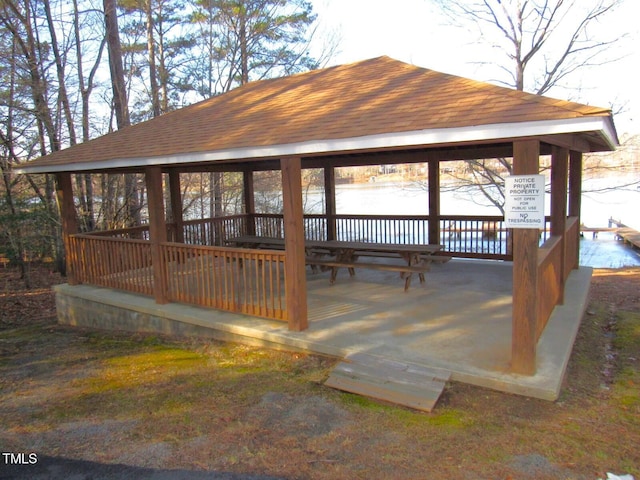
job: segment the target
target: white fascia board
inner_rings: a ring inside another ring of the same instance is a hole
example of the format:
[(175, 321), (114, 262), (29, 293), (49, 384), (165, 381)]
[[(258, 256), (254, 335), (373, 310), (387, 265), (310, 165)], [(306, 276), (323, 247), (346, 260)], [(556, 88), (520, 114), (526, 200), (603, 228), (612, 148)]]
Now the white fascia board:
[(608, 117), (595, 116), (570, 119), (503, 124), (495, 124), (391, 133), (342, 139), (318, 140), (280, 145), (248, 147), (207, 152), (188, 153), (154, 157), (122, 158), (97, 162), (88, 161), (68, 165), (50, 166), (42, 165), (31, 167), (27, 164), (16, 166), (13, 170), (18, 173), (52, 173), (68, 171), (84, 171), (153, 166), (166, 166), (234, 160), (247, 160), (263, 158), (280, 158), (290, 156), (302, 156), (316, 154), (333, 154), (364, 150), (398, 148), (444, 144), (467, 143), (475, 141), (502, 140), (534, 136), (591, 132), (600, 132), (613, 150), (618, 143), (614, 128)]

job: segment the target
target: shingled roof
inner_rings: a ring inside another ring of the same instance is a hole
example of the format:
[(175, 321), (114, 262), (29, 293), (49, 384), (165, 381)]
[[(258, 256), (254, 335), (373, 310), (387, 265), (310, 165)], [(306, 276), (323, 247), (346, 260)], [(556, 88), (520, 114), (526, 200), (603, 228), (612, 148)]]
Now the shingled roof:
[(270, 158), (293, 155), (349, 153), (369, 149), (403, 148), (530, 136), (573, 133), (583, 135), (592, 151), (611, 150), (618, 144), (610, 110), (530, 94), (418, 67), (385, 56), (360, 62), (318, 70), (283, 78), (253, 82), (227, 93), (46, 156), (21, 167), (21, 171), (40, 172), (97, 170), (148, 165), (165, 165), (229, 160)]

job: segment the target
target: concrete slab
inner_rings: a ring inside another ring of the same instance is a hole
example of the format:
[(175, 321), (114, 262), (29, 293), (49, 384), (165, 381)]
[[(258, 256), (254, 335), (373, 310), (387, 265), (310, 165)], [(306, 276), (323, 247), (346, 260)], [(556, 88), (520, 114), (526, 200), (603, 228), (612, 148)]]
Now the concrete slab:
[(434, 265), (422, 285), (415, 279), (409, 291), (403, 292), (404, 282), (397, 273), (361, 270), (352, 278), (345, 272), (340, 273), (335, 285), (329, 285), (329, 272), (308, 275), (309, 329), (303, 332), (289, 332), (285, 323), (178, 304), (156, 305), (151, 298), (96, 287), (60, 285), (56, 288), (60, 323), (95, 327), (187, 335), (203, 335), (273, 348), (308, 351), (343, 358), (351, 354), (361, 353), (450, 372), (453, 380), (513, 393), (551, 400), (558, 397), (573, 344), (586, 306), (591, 274), (591, 268), (582, 267), (571, 274), (566, 287), (565, 304), (556, 308), (538, 344), (537, 373), (533, 377), (509, 373), (511, 349), (511, 309), (512, 271), (510, 263), (456, 259), (441, 265)]

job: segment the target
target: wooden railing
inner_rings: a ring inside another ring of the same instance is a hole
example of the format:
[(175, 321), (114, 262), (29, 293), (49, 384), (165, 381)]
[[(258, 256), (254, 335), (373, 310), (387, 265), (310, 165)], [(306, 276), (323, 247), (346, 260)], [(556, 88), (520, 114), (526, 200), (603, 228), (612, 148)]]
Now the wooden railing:
[[(246, 234), (247, 228), (247, 215), (234, 215), (224, 217), (193, 220), (183, 222), (183, 236), (185, 244), (194, 245), (223, 246), (228, 238)], [(175, 224), (168, 224), (168, 237), (170, 241), (176, 241)]]
[[(348, 215), (340, 214), (329, 218), (325, 215), (304, 215), (305, 236), (308, 240), (323, 241), (328, 239), (328, 224), (333, 223), (336, 240), (380, 243), (415, 244), (429, 244), (428, 234), (430, 217), (422, 215), (407, 216), (391, 215)], [(459, 257), (512, 260), (512, 242), (509, 229), (504, 226), (503, 216), (464, 216), (444, 215), (439, 217), (440, 229), (439, 244), (443, 245), (443, 253)], [(276, 214), (256, 214), (252, 216), (256, 235), (280, 238), (284, 236), (283, 216)], [(549, 237), (548, 227), (541, 233), (541, 243), (545, 242)]]
[(71, 235), (69, 239), (69, 263), (77, 282), (123, 290), (146, 295), (153, 295), (154, 287), (150, 242), (145, 240), (136, 240), (88, 235)]
[(248, 221), (254, 225), (254, 234), (260, 236), (278, 238), (284, 238), (284, 219), (282, 214), (254, 214), (249, 216)]
[[(387, 243), (406, 244), (417, 243), (424, 244), (428, 243), (428, 216), (380, 215), (336, 215), (330, 218), (325, 215), (317, 214), (306, 214), (304, 218), (305, 235), (308, 240), (323, 241), (328, 239), (328, 226), (331, 221), (334, 225), (337, 240), (379, 243)], [(274, 214), (254, 214), (256, 235), (283, 238), (284, 231), (282, 215)]]
[[(200, 245), (224, 245), (225, 239), (235, 236), (246, 234), (248, 215), (234, 215), (225, 217), (191, 220), (183, 222), (183, 236), (185, 244)], [(91, 232), (89, 235), (93, 236), (129, 239), (149, 240), (149, 225), (140, 226), (121, 229), (98, 231)], [(167, 236), (169, 241), (174, 241), (178, 238), (175, 225), (174, 223), (167, 223)]]
[(89, 233), (88, 235), (95, 236), (128, 239), (145, 240), (149, 240), (149, 225), (143, 225), (141, 226), (131, 227), (127, 228), (110, 230), (94, 231)]
[[(396, 215), (336, 215), (330, 218), (325, 215), (314, 214), (303, 216), (306, 239), (317, 241), (328, 240), (329, 225), (332, 224), (337, 240), (382, 243), (413, 244), (429, 244), (429, 216), (421, 215), (404, 216)], [(512, 242), (509, 229), (505, 228), (502, 216), (479, 216), (441, 215), (439, 219), (440, 233), (439, 244), (443, 245), (443, 254), (460, 257), (507, 260), (512, 260)], [(243, 214), (211, 219), (192, 220), (184, 222), (183, 236), (185, 245), (224, 246), (229, 238), (241, 235), (250, 234), (267, 237), (284, 238), (284, 223), (283, 216), (279, 214), (259, 214), (247, 215)], [(97, 232), (96, 235), (123, 238), (139, 238), (148, 239), (148, 227), (138, 227), (110, 232)], [(168, 240), (176, 242), (178, 238), (174, 224), (167, 224)], [(547, 227), (541, 234), (540, 241), (542, 245), (549, 237), (548, 220)]]
[(378, 243), (413, 244), (428, 244), (428, 216), (405, 216), (387, 215), (383, 216), (373, 215), (336, 215), (336, 229), (338, 240)]
[(167, 280), (167, 298), (171, 301), (179, 302), (279, 320), (286, 320), (286, 314), (284, 284), (284, 253), (276, 251), (223, 248), (166, 243), (161, 245), (163, 261), (164, 275)]
[(564, 285), (572, 270), (577, 267), (579, 223), (577, 217), (570, 217), (566, 221), (564, 243), (561, 236), (550, 236), (538, 250), (537, 277), (538, 315), (536, 329), (538, 338), (542, 333), (556, 305), (563, 301), (564, 291)]
[(69, 265), (76, 282), (116, 289), (154, 297), (156, 288), (166, 288), (166, 296), (169, 301), (181, 302), (277, 320), (287, 320), (284, 285), (284, 253), (264, 250), (257, 251), (170, 243), (161, 243), (163, 287), (155, 285), (150, 241), (107, 237), (100, 235), (70, 235), (68, 245)]
[(536, 330), (538, 339), (544, 329), (553, 310), (561, 298), (563, 281), (562, 276), (562, 240), (560, 236), (553, 236), (538, 250), (537, 275), (537, 292), (538, 304), (537, 321)]
[(450, 255), (461, 257), (512, 260), (512, 239), (509, 231), (506, 227), (502, 216), (440, 216), (440, 242), (443, 246), (443, 251)]
[(566, 280), (572, 270), (573, 269), (578, 267), (579, 263), (579, 253), (578, 251), (580, 227), (578, 217), (568, 217), (566, 225), (566, 237), (567, 241), (565, 243), (565, 269), (564, 267), (565, 276), (564, 280)]

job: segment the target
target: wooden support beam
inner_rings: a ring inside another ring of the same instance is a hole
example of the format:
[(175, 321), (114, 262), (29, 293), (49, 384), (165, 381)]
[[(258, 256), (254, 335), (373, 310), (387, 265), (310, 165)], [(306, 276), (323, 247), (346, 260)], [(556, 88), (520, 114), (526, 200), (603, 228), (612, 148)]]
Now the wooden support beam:
[(336, 223), (336, 199), (335, 176), (335, 168), (330, 166), (324, 168), (324, 180), (325, 202), (325, 209), (327, 221), (327, 240), (337, 240)]
[[(568, 206), (569, 216), (578, 218), (578, 225), (580, 225), (582, 186), (582, 162), (583, 158), (582, 153), (575, 151), (571, 151), (569, 158), (569, 202)], [(567, 240), (575, 242), (575, 258), (571, 259), (571, 265), (573, 265), (573, 269), (579, 268), (580, 234), (580, 229), (578, 228), (575, 237)]]
[(56, 179), (57, 187), (56, 191), (58, 204), (60, 211), (63, 240), (65, 248), (65, 263), (67, 282), (71, 285), (76, 285), (78, 282), (73, 268), (76, 252), (70, 249), (69, 236), (78, 233), (78, 223), (73, 196), (73, 192), (71, 174), (67, 172), (56, 173)]
[(562, 147), (552, 147), (551, 168), (551, 235), (563, 235), (566, 225), (567, 201), (568, 156), (569, 154), (567, 149)]
[(171, 221), (175, 226), (174, 238), (173, 240), (178, 243), (184, 243), (184, 225), (182, 200), (180, 178), (180, 172), (175, 169), (171, 169), (168, 174), (169, 178), (170, 202)]
[(429, 244), (440, 244), (440, 176), (439, 159), (433, 155), (428, 155), (428, 187), (429, 209), (429, 220), (428, 229), (429, 227), (428, 238)]
[(589, 142), (578, 135), (572, 134), (556, 134), (554, 135), (539, 137), (540, 141), (553, 145), (571, 150), (583, 152), (587, 152), (591, 150)]
[(301, 157), (288, 157), (281, 160), (283, 195), (285, 242), (285, 288), (288, 328), (293, 331), (301, 331), (308, 328), (307, 291), (305, 265), (305, 239), (303, 217), (302, 186), (301, 177)]
[(564, 304), (565, 262), (566, 242), (567, 194), (568, 164), (569, 150), (563, 147), (552, 147), (551, 166), (551, 236), (561, 236), (561, 247), (560, 264), (556, 268), (560, 289), (559, 293), (558, 304)]
[(255, 207), (254, 172), (251, 170), (243, 170), (243, 189), (244, 211), (248, 218), (245, 235), (255, 235), (256, 231), (255, 224)]
[(434, 154), (440, 161), (457, 160), (474, 160), (486, 158), (507, 157), (512, 157), (512, 143), (505, 141), (497, 143), (488, 140), (486, 145), (480, 145), (476, 142), (464, 145), (459, 143), (447, 146), (442, 145), (428, 149), (410, 149), (402, 151), (395, 150), (391, 151), (382, 151), (376, 150), (353, 153), (329, 155), (308, 156), (303, 159), (304, 168), (323, 168), (328, 165), (335, 167), (341, 167), (375, 165), (414, 163), (424, 163), (426, 153)]
[[(536, 351), (537, 339), (536, 331), (538, 312), (538, 270), (537, 265), (539, 233), (538, 229), (513, 229), (513, 295), (512, 340), (512, 357), (511, 368), (514, 373), (529, 375), (535, 374), (536, 368)], [(514, 175), (539, 174), (540, 143), (535, 140), (514, 141)]]
[(582, 153), (571, 150), (569, 160), (569, 216), (580, 216), (581, 208), (582, 186), (582, 162), (583, 158)]
[(145, 167), (145, 180), (146, 184), (149, 215), (149, 231), (150, 235), (154, 285), (154, 297), (157, 304), (164, 304), (168, 303), (167, 294), (167, 281), (164, 274), (164, 269), (161, 250), (161, 244), (167, 242), (167, 236), (162, 183), (162, 171), (159, 166)]

